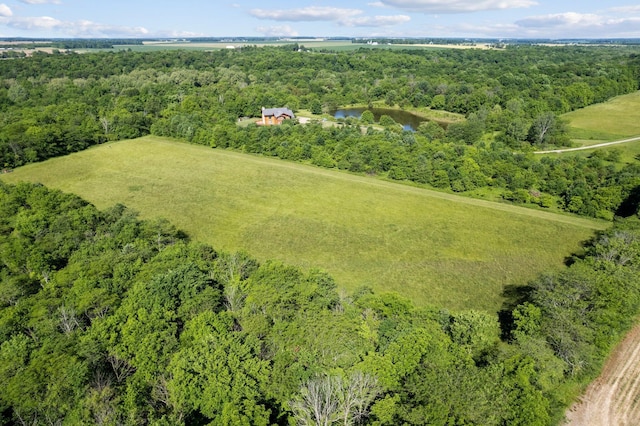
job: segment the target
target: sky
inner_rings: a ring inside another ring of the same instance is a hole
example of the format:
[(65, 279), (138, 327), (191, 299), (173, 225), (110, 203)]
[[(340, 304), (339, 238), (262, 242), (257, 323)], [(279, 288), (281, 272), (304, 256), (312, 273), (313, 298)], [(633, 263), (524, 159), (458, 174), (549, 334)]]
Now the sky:
[(328, 37), (335, 36), (358, 37), (452, 37), (475, 38), (640, 38), (640, 2), (621, 0), (598, 1), (592, 0), (370, 0), (235, 1), (88, 0), (0, 0), (0, 37), (67, 38), (156, 38), (264, 36), (289, 37)]

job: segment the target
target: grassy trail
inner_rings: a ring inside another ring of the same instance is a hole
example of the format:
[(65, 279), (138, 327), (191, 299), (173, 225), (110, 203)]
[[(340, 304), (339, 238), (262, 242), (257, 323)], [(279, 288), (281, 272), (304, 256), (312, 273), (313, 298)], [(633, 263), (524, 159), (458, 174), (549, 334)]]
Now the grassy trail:
[(621, 140), (608, 142), (582, 146), (581, 147), (560, 149), (541, 151), (535, 151), (534, 154), (540, 154), (561, 153), (577, 151), (586, 150), (604, 147), (608, 147), (614, 145), (638, 141), (640, 140), (640, 136), (638, 137), (629, 138)]

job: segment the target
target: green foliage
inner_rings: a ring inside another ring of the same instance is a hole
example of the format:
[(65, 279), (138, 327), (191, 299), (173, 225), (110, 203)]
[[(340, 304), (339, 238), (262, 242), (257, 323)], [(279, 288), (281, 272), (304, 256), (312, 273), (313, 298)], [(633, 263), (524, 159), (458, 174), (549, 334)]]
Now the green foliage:
[(320, 101), (318, 99), (314, 99), (311, 104), (310, 106), (310, 110), (312, 114), (317, 115), (319, 115), (323, 113), (322, 105)]
[[(446, 312), (435, 307), (416, 309), (412, 302), (393, 294), (377, 295), (364, 288), (350, 296), (338, 296), (335, 283), (327, 274), (314, 270), (307, 272), (272, 261), (259, 263), (244, 253), (219, 253), (209, 247), (187, 241), (165, 221), (145, 222), (120, 205), (101, 212), (75, 197), (35, 185), (1, 186), (0, 209), (4, 212), (0, 242), (4, 248), (19, 240), (22, 255), (12, 257), (30, 265), (34, 255), (50, 275), (33, 278), (38, 284), (0, 305), (0, 405), (3, 423), (136, 424), (360, 424), (383, 425), (408, 424), (549, 424), (566, 402), (560, 390), (591, 377), (640, 309), (640, 232), (636, 218), (623, 221), (588, 244), (583, 257), (557, 275), (547, 275), (531, 283), (531, 294), (512, 313), (513, 323), (508, 341), (501, 341), (496, 316), (480, 311)], [(0, 285), (18, 287), (30, 273), (4, 251)], [(57, 218), (86, 218), (75, 225), (83, 233), (61, 232), (51, 246), (44, 237), (67, 228), (55, 225)]]
[(606, 232), (593, 239), (587, 247), (586, 257), (578, 259), (568, 268), (559, 274), (542, 277), (532, 283), (532, 290), (527, 303), (519, 306), (513, 313), (515, 328), (512, 332), (512, 338), (534, 358), (537, 375), (535, 382), (542, 390), (548, 391), (561, 374), (579, 383), (581, 378), (590, 378), (595, 375), (603, 360), (620, 338), (631, 326), (640, 306), (640, 284), (637, 253), (640, 237), (638, 225), (633, 220), (621, 221), (613, 230)]
[(484, 356), (493, 351), (498, 342), (499, 330), (499, 325), (495, 317), (484, 312), (476, 311), (466, 311), (452, 317), (448, 330), (452, 340), (454, 342), (467, 350), (474, 360), (478, 361)]
[(367, 110), (363, 112), (360, 118), (361, 122), (364, 124), (373, 124), (375, 120), (372, 112), (368, 110)]
[(170, 396), (172, 409), (190, 418), (197, 414), (212, 420), (216, 424), (268, 425), (270, 412), (265, 408), (259, 386), (268, 381), (269, 363), (258, 358), (260, 351), (260, 341), (235, 330), (232, 316), (227, 314), (216, 314), (211, 311), (200, 314), (188, 323), (182, 334), (183, 344), (181, 349), (174, 353), (167, 372), (172, 378), (167, 382), (166, 389)]
[(432, 99), (431, 104), (431, 108), (436, 109), (443, 109), (445, 108), (446, 100), (445, 96), (442, 94), (436, 94)]
[(381, 126), (388, 127), (393, 126), (397, 124), (393, 119), (393, 118), (387, 115), (382, 115), (380, 118), (379, 123)]
[(480, 119), (475, 116), (471, 116), (467, 121), (460, 123), (453, 123), (448, 126), (447, 133), (447, 138), (454, 142), (460, 142), (468, 144), (474, 144), (478, 142), (482, 136), (485, 128), (485, 123)]
[(441, 140), (445, 135), (445, 131), (440, 125), (433, 121), (428, 121), (421, 123), (417, 130), (417, 132), (425, 137), (430, 141), (437, 140)]
[(550, 408), (548, 399), (543, 394), (531, 381), (535, 379), (534, 362), (529, 358), (523, 355), (519, 355), (505, 361), (504, 365), (503, 380), (502, 384), (505, 388), (505, 405), (507, 406), (505, 419), (507, 424), (522, 425), (537, 425), (541, 426), (550, 424)]

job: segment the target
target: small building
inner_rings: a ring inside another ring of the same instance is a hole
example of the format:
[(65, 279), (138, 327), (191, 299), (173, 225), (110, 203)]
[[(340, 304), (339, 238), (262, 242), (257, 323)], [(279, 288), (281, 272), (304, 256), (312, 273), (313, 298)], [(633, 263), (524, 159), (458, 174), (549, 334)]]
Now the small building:
[(296, 118), (294, 114), (290, 109), (286, 108), (266, 108), (262, 107), (262, 120), (257, 124), (266, 125), (280, 125), (284, 120)]

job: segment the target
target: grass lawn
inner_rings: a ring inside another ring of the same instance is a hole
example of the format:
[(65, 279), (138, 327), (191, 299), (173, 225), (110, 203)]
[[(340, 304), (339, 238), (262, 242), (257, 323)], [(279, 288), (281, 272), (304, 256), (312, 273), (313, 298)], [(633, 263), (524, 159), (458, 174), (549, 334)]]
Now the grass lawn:
[(580, 249), (580, 243), (608, 224), (580, 218), (457, 196), (341, 172), (151, 137), (106, 144), (85, 151), (20, 168), (0, 178), (8, 182), (33, 181), (78, 194), (101, 208), (123, 203), (139, 211), (142, 218), (165, 217), (196, 239), (226, 251), (243, 249), (260, 260), (276, 259), (305, 268), (317, 267), (328, 271), (343, 289), (350, 291), (365, 285), (381, 291), (397, 291), (422, 305), (429, 304), (455, 309), (472, 308), (497, 311), (504, 301), (502, 293), (505, 286), (524, 284), (539, 273), (561, 267), (566, 256)]

